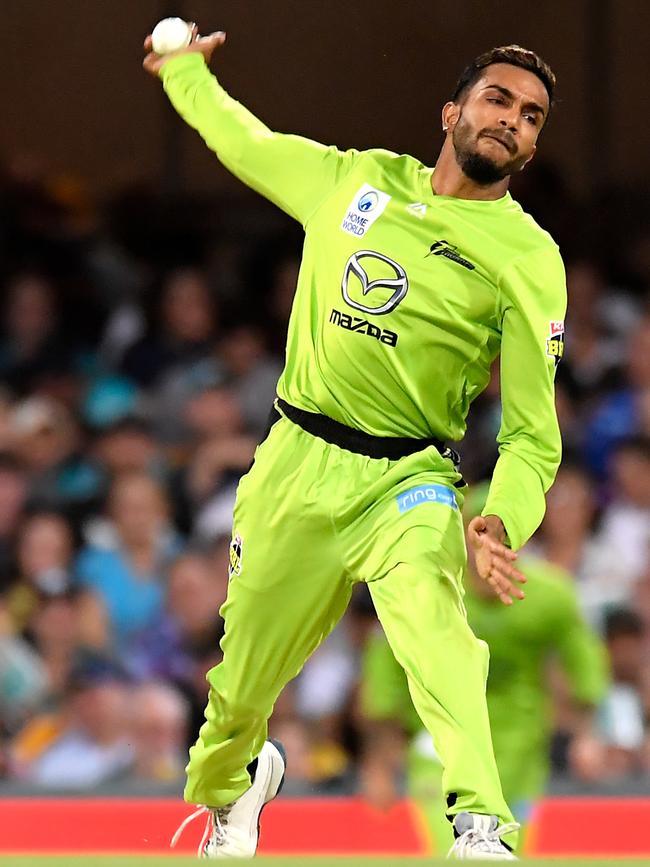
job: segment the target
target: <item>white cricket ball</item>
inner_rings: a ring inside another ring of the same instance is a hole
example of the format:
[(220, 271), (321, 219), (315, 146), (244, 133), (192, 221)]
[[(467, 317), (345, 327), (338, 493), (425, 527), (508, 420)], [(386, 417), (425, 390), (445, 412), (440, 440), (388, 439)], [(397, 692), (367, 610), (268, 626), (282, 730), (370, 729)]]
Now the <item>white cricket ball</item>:
[(181, 49), (189, 45), (192, 35), (192, 31), (190, 25), (182, 19), (178, 17), (170, 17), (162, 20), (155, 26), (151, 34), (153, 51), (159, 55), (164, 55)]

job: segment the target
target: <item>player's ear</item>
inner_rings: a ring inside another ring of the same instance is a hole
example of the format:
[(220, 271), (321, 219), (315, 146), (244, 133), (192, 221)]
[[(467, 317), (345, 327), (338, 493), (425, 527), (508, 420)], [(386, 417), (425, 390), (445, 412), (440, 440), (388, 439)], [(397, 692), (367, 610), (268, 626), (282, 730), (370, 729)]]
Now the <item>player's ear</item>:
[(442, 126), (443, 132), (453, 128), (457, 122), (460, 115), (460, 108), (455, 102), (448, 102), (443, 106), (441, 119), (442, 121)]
[(533, 146), (530, 154), (524, 163), (519, 170), (523, 170), (524, 167), (528, 165), (535, 155), (537, 149), (535, 144)]

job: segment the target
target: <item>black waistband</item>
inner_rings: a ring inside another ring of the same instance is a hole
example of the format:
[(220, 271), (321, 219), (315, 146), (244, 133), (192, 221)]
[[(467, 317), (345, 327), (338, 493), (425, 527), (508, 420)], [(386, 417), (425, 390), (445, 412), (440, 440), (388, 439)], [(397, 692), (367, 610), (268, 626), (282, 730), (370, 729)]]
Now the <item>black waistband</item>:
[(393, 437), (377, 437), (344, 425), (327, 416), (306, 411), (293, 406), (278, 397), (277, 404), (283, 415), (307, 432), (341, 448), (376, 459), (385, 458), (391, 460), (396, 460), (434, 445), (443, 457), (448, 457), (458, 464), (458, 455), (446, 446), (442, 440)]

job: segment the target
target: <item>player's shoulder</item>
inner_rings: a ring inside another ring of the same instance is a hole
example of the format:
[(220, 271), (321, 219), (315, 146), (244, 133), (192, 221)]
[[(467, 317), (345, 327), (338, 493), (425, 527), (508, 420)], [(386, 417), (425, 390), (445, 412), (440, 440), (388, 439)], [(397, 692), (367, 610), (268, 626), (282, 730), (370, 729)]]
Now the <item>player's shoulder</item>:
[(383, 178), (387, 184), (398, 185), (405, 183), (409, 185), (413, 183), (414, 179), (424, 171), (431, 171), (413, 156), (406, 154), (401, 154), (382, 148), (372, 148), (360, 152), (357, 163), (357, 168), (372, 173), (377, 177)]
[[(501, 265), (498, 278), (498, 285), (508, 296), (522, 300), (526, 297), (526, 287), (533, 291), (537, 297), (544, 297), (554, 308), (566, 306), (566, 277), (563, 259), (558, 245), (549, 232), (542, 228), (531, 215), (524, 211), (519, 203), (512, 199), (507, 211), (510, 218), (499, 226), (499, 236), (501, 243), (500, 255)], [(556, 314), (554, 318), (561, 318)]]
[(414, 157), (407, 154), (402, 154), (383, 148), (370, 148), (360, 152), (360, 158), (395, 171), (399, 171), (405, 168), (420, 168), (424, 165)]
[(515, 229), (516, 248), (515, 252), (519, 255), (538, 253), (560, 258), (560, 251), (557, 243), (550, 233), (537, 222), (532, 215), (527, 212), (516, 199), (510, 197), (509, 206), (507, 210), (511, 230)]

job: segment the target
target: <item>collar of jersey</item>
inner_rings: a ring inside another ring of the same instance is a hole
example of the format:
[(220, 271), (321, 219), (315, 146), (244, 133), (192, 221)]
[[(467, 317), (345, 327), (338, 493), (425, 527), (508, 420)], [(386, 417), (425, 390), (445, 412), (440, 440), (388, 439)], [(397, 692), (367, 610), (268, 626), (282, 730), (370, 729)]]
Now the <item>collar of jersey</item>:
[(503, 208), (509, 206), (513, 201), (511, 194), (508, 190), (503, 197), (493, 200), (467, 199), (458, 197), (438, 194), (433, 192), (432, 179), (434, 172), (434, 168), (423, 166), (420, 170), (420, 175), (422, 184), (423, 202), (433, 203), (436, 202), (452, 202), (466, 208), (477, 208), (481, 209), (490, 208)]

